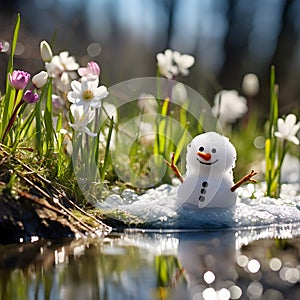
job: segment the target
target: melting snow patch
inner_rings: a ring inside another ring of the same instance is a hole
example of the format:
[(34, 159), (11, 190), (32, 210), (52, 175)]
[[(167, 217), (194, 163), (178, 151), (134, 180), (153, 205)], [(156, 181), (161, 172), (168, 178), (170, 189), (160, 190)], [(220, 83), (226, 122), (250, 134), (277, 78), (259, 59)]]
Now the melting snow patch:
[[(264, 226), (272, 224), (279, 224), (300, 222), (300, 202), (299, 185), (295, 184), (283, 185), (281, 199), (276, 199), (262, 196), (256, 199), (251, 199), (248, 195), (253, 192), (253, 186), (244, 187), (240, 189), (239, 197), (236, 205), (230, 208), (199, 208), (191, 204), (184, 204), (180, 207), (176, 204), (177, 198), (177, 186), (173, 186), (165, 184), (156, 188), (150, 189), (143, 195), (137, 195), (134, 191), (127, 189), (120, 195), (115, 194), (110, 196), (102, 203), (97, 203), (96, 207), (108, 212), (115, 218), (124, 221), (124, 214), (126, 214), (126, 222), (133, 222), (138, 219), (143, 227), (149, 228), (176, 229), (232, 228), (250, 226)], [(257, 186), (254, 193), (262, 195), (263, 186)]]

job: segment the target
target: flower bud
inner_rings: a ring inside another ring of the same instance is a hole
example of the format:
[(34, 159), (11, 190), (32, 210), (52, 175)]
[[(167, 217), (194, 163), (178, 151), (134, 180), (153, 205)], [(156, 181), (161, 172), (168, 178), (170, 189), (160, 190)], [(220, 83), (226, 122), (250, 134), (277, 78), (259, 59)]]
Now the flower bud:
[(87, 64), (87, 68), (91, 74), (92, 73), (94, 75), (95, 75), (99, 76), (100, 74), (100, 68), (98, 64), (96, 62), (92, 61)]
[(90, 61), (87, 65), (87, 67), (82, 67), (78, 69), (78, 74), (81, 76), (95, 76), (93, 75), (99, 76), (100, 74), (100, 68), (98, 64), (99, 63), (93, 62), (95, 61)]
[(10, 46), (9, 42), (8, 42), (4, 40), (1, 42), (0, 41), (1, 46), (0, 47), (0, 52), (8, 52), (10, 48)]
[(8, 76), (11, 86), (18, 90), (24, 90), (30, 79), (31, 75), (27, 72), (19, 70), (14, 70), (12, 74), (8, 74)]
[(42, 87), (46, 84), (48, 77), (48, 73), (46, 71), (42, 71), (33, 76), (32, 81), (32, 82), (37, 88), (41, 88)]
[(39, 99), (39, 98), (38, 94), (34, 93), (32, 90), (28, 90), (24, 93), (23, 100), (27, 103), (36, 103)]
[(246, 96), (252, 97), (256, 95), (259, 91), (259, 80), (256, 74), (252, 73), (247, 73), (243, 78), (242, 85), (242, 89)]
[(50, 46), (46, 41), (42, 41), (40, 44), (40, 51), (41, 57), (44, 62), (49, 62), (51, 61), (53, 56), (51, 47)]

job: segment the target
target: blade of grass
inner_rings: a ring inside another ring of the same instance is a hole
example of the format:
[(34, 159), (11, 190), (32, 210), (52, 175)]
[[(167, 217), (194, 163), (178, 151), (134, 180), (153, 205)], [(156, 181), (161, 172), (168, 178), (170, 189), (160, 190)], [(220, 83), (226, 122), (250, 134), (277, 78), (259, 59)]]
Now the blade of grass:
[[(16, 90), (14, 89), (9, 85), (7, 88), (7, 91), (4, 98), (4, 105), (1, 123), (1, 138), (2, 138), (8, 124), (10, 118), (12, 114), (14, 107), (13, 108), (14, 104), (16, 95)], [(8, 78), (7, 81), (8, 83)]]
[(159, 152), (161, 154), (163, 154), (166, 147), (166, 130), (167, 122), (166, 118), (170, 101), (168, 97), (167, 97), (162, 104), (161, 115), (157, 116), (160, 118), (160, 117), (162, 118), (158, 126), (159, 144), (158, 142)]
[(180, 139), (175, 150), (174, 157), (174, 162), (176, 165), (176, 161), (177, 162), (182, 151), (186, 143), (186, 140), (188, 132), (188, 126), (186, 126), (183, 131), (181, 135)]
[(43, 97), (44, 91), (43, 89), (40, 98), (40, 102), (39, 100), (36, 104), (35, 116), (36, 128), (36, 140), (35, 138), (36, 143), (36, 147), (40, 156), (41, 156), (43, 151), (42, 152), (43, 146), (42, 148), (43, 143), (42, 138), (42, 131), (41, 112), (41, 102)]
[[(28, 136), (29, 131), (36, 113), (36, 105), (35, 107), (32, 111), (26, 118), (20, 127), (19, 132), (19, 138), (22, 140), (26, 137), (30, 138), (30, 136)], [(16, 147), (18, 143), (16, 140), (15, 143), (14, 147)]]
[(4, 101), (4, 108), (3, 112), (1, 125), (0, 129), (1, 138), (3, 134), (6, 127), (8, 123), (8, 121), (14, 108), (14, 103), (15, 95), (11, 95), (12, 89), (9, 82), (8, 78), (8, 74), (13, 72), (13, 63), (15, 51), (19, 33), (20, 27), (21, 17), (20, 19), (20, 15), (18, 12), (17, 16), (11, 46), (11, 50), (8, 62), (6, 75), (7, 73), (6, 84), (6, 91)]
[(46, 103), (45, 107), (44, 118), (46, 134), (46, 142), (47, 148), (46, 146), (47, 151), (45, 152), (50, 153), (48, 152), (53, 151), (54, 143), (54, 132), (52, 116), (52, 82), (51, 77), (48, 83), (47, 90)]
[(109, 130), (107, 140), (107, 144), (105, 148), (105, 152), (104, 157), (103, 164), (101, 168), (101, 178), (102, 182), (104, 181), (108, 164), (109, 158), (109, 151), (111, 140), (114, 124), (113, 116), (110, 120)]
[[(19, 12), (17, 15), (15, 28), (14, 29), (13, 37), (11, 47), (11, 51), (8, 62), (7, 70), (7, 74), (11, 73), (13, 69), (13, 62), (16, 46), (18, 38), (20, 26), (21, 18)], [(8, 92), (9, 88), (9, 82), (7, 79), (6, 84), (6, 93)]]

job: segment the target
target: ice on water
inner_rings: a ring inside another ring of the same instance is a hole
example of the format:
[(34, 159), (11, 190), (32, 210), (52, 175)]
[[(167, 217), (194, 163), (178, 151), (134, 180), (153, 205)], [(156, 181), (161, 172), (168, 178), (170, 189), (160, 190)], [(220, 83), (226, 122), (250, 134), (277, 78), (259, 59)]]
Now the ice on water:
[[(96, 204), (97, 206), (115, 218), (132, 224), (136, 223), (144, 228), (181, 229), (226, 228), (231, 228), (253, 226), (262, 226), (274, 224), (282, 224), (300, 222), (300, 184), (286, 184), (282, 185), (281, 199), (268, 198), (264, 196), (265, 187), (263, 183), (258, 185), (250, 184), (244, 187), (238, 188), (238, 197), (236, 205), (231, 208), (199, 208), (194, 205), (186, 204), (178, 207), (177, 196), (177, 186), (164, 184), (156, 188), (150, 189), (143, 195), (138, 195), (132, 190), (126, 189), (120, 194), (115, 194), (108, 197), (105, 202)], [(126, 220), (123, 219), (126, 214)]]

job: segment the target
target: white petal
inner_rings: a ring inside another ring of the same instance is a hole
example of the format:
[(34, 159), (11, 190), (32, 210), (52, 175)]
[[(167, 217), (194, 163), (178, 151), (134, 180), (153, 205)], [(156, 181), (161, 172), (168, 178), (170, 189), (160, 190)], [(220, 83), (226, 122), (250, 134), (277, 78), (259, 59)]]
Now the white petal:
[(282, 118), (278, 118), (277, 123), (278, 131), (283, 134), (285, 130), (285, 124), (283, 119)]
[(74, 103), (75, 103), (78, 98), (79, 95), (77, 95), (79, 94), (73, 91), (69, 91), (71, 92), (68, 92), (67, 97), (69, 102)]
[(100, 100), (101, 99), (93, 99), (89, 104), (89, 106), (93, 108), (97, 108), (101, 107), (101, 103), (102, 104)]
[(156, 56), (156, 58), (158, 62), (159, 66), (160, 65), (164, 64), (166, 59), (165, 58), (164, 54), (160, 53), (159, 52)]
[(85, 133), (92, 137), (98, 136), (97, 135), (97, 133), (95, 133), (91, 132), (89, 128), (88, 127), (84, 127), (83, 130)]
[(82, 77), (82, 76), (86, 76), (88, 72), (87, 73), (87, 68), (85, 67), (80, 67), (82, 68), (78, 68), (78, 70), (77, 70), (79, 75)]
[(79, 81), (75, 80), (74, 79), (71, 83), (71, 87), (75, 93), (76, 92), (77, 94), (81, 94), (81, 83)]
[(174, 53), (172, 50), (168, 49), (166, 50), (165, 51), (165, 55), (166, 59), (171, 61), (173, 57)]
[(95, 91), (97, 88), (99, 83), (99, 79), (98, 76), (94, 76), (96, 77), (92, 77), (90, 78), (86, 81), (90, 90)]
[(298, 131), (300, 128), (300, 123), (297, 124), (292, 127), (294, 128), (291, 128), (290, 133), (291, 136), (295, 136)]
[(59, 56), (61, 60), (67, 59), (66, 58), (69, 56), (69, 52), (67, 51), (63, 51), (59, 53)]
[(289, 127), (287, 128), (292, 128), (296, 123), (297, 120), (295, 115), (294, 114), (290, 114), (286, 116), (285, 121), (285, 126)]
[(74, 62), (68, 62), (66, 65), (66, 70), (70, 71), (74, 71), (78, 69), (79, 65), (78, 63)]
[(277, 131), (274, 133), (275, 136), (281, 139), (285, 139), (285, 137), (281, 132)]
[(179, 69), (179, 73), (181, 73), (181, 75), (186, 76), (189, 74), (189, 70), (181, 67), (180, 65), (178, 68)]
[(297, 145), (299, 145), (299, 139), (297, 137), (293, 136), (289, 136), (288, 139), (288, 140)]
[(106, 87), (105, 86), (101, 86), (97, 88), (96, 89), (94, 92), (94, 96), (98, 98), (99, 97), (101, 97), (101, 99), (105, 97), (109, 94)]
[(82, 110), (81, 106), (75, 105), (77, 104), (73, 104), (70, 106), (70, 110), (72, 114), (75, 117), (73, 118), (78, 120), (82, 114)]
[(58, 65), (62, 66), (61, 65), (60, 57), (57, 55), (53, 56), (53, 57), (50, 63), (51, 64)]
[(69, 85), (70, 81), (70, 80), (69, 76), (67, 72), (63, 72), (60, 78), (61, 82), (65, 85)]
[(181, 55), (179, 64), (180, 64), (181, 67), (185, 68), (189, 68), (194, 64), (195, 60), (193, 56), (185, 54), (186, 55)]
[(76, 126), (70, 122), (69, 121), (69, 126), (70, 126), (75, 130), (76, 130)]

